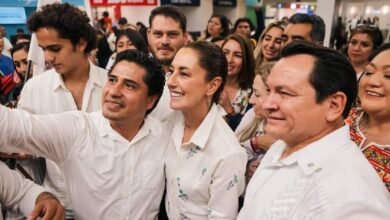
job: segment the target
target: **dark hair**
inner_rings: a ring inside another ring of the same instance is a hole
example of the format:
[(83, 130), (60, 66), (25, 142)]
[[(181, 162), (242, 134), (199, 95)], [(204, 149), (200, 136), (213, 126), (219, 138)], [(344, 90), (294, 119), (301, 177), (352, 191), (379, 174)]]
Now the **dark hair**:
[(109, 70), (108, 74), (111, 74), (112, 70), (118, 63), (122, 61), (133, 62), (145, 69), (145, 74), (143, 79), (148, 88), (148, 96), (152, 96), (156, 95), (157, 99), (154, 105), (151, 109), (147, 110), (146, 115), (148, 115), (156, 106), (163, 92), (164, 87), (165, 83), (165, 75), (162, 66), (152, 57), (147, 54), (137, 50), (126, 50), (118, 53), (112, 68)]
[(187, 21), (186, 17), (182, 11), (182, 10), (175, 6), (171, 5), (163, 5), (152, 10), (150, 15), (149, 18), (149, 27), (152, 28), (152, 23), (155, 16), (160, 15), (171, 18), (180, 24), (180, 27), (184, 33), (186, 30)]
[(310, 74), (309, 79), (310, 84), (312, 85), (316, 92), (316, 102), (320, 103), (333, 94), (340, 91), (346, 95), (347, 99), (345, 107), (342, 115), (345, 119), (348, 115), (352, 105), (356, 99), (357, 95), (357, 80), (355, 71), (348, 59), (343, 55), (334, 50), (316, 45), (308, 42), (293, 42), (287, 45), (282, 49), (281, 56), (282, 58), (300, 54), (305, 54), (313, 56), (315, 59), (314, 66)]
[(251, 32), (252, 31), (254, 30), (254, 26), (250, 19), (245, 17), (241, 17), (243, 18), (238, 18), (235, 23), (234, 25), (233, 32), (236, 32), (237, 29), (239, 24), (242, 23), (248, 23), (250, 27)]
[(316, 15), (310, 15), (302, 13), (296, 13), (289, 18), (289, 23), (294, 24), (311, 24), (312, 28), (311, 31), (310, 36), (313, 41), (314, 42), (319, 43), (323, 43), (325, 36), (325, 24), (323, 20), (320, 16)]
[(225, 44), (230, 40), (233, 40), (240, 44), (240, 47), (242, 51), (242, 63), (240, 72), (238, 78), (239, 87), (242, 89), (247, 89), (252, 87), (253, 82), (255, 75), (254, 71), (255, 69), (255, 65), (254, 54), (252, 44), (249, 39), (245, 36), (241, 34), (232, 34), (228, 36), (224, 42), (221, 46), (223, 50)]
[(16, 31), (16, 33), (24, 33), (24, 30), (21, 28), (17, 28)]
[(227, 39), (226, 38), (222, 36), (218, 36), (213, 38), (209, 41), (214, 43), (215, 43), (215, 42), (223, 40)]
[(390, 43), (385, 43), (387, 44), (384, 44), (378, 48), (370, 55), (369, 60), (370, 62), (378, 55), (382, 52), (386, 50), (389, 50), (390, 48)]
[(126, 36), (138, 50), (144, 52), (144, 53), (148, 53), (148, 48), (146, 43), (140, 33), (134, 30), (130, 29), (127, 29), (123, 30), (119, 30), (117, 36), (115, 44), (116, 48), (119, 40), (122, 36)]
[(352, 30), (350, 35), (349, 40), (350, 41), (354, 35), (359, 34), (367, 34), (371, 40), (373, 44), (373, 50), (377, 49), (383, 42), (383, 37), (381, 31), (376, 27), (372, 27), (368, 25), (361, 25), (359, 26), (358, 26)]
[[(229, 23), (228, 18), (223, 15), (215, 14), (213, 15), (212, 15), (208, 21), (208, 23), (209, 23), (211, 19), (215, 17), (219, 19), (221, 24), (221, 26), (223, 30), (221, 34), (219, 34), (223, 37), (224, 37), (228, 36), (230, 32), (229, 27)], [(208, 24), (207, 24), (205, 32), (206, 34), (206, 38), (209, 38), (210, 36), (207, 29)]]
[(118, 21), (119, 26), (120, 25), (124, 25), (128, 23), (127, 19), (125, 17), (121, 17)]
[(15, 45), (10, 49), (10, 50), (11, 55), (12, 59), (15, 52), (23, 49), (24, 51), (29, 52), (30, 44), (29, 42), (21, 42), (23, 43), (19, 43)]
[(65, 39), (69, 39), (74, 47), (79, 43), (81, 39), (85, 40), (87, 44), (84, 53), (87, 54), (93, 49), (96, 48), (97, 40), (96, 34), (94, 29), (89, 23), (90, 20), (86, 14), (78, 8), (67, 3), (59, 4), (60, 3), (56, 3), (43, 6), (41, 10), (32, 14), (27, 22), (29, 28), (32, 32), (36, 32), (38, 29), (47, 27), (54, 28), (58, 33), (61, 38)]
[(223, 90), (224, 86), (226, 82), (227, 72), (227, 61), (223, 52), (222, 49), (215, 45), (214, 43), (206, 41), (197, 41), (187, 44), (182, 48), (189, 48), (195, 50), (198, 54), (198, 62), (201, 67), (206, 70), (207, 73), (206, 80), (210, 81), (216, 77), (222, 77), (222, 83), (213, 96), (212, 101), (217, 104), (219, 99), (220, 94)]
[(31, 35), (29, 34), (19, 34), (21, 35), (17, 35), (16, 38), (16, 42), (22, 39), (24, 39), (30, 41), (31, 41)]
[(101, 14), (105, 17), (108, 17), (109, 15), (108, 11), (105, 11)]

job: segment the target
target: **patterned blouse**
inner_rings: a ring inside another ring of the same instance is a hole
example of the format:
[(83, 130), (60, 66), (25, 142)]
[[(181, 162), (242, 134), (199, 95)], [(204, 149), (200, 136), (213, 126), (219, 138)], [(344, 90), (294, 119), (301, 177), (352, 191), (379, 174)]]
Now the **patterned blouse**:
[(365, 156), (373, 166), (378, 173), (381, 179), (384, 183), (386, 188), (390, 191), (390, 144), (383, 145), (372, 142), (365, 144), (367, 138), (360, 129), (359, 125), (363, 115), (363, 111), (360, 109), (353, 109), (350, 114), (346, 121), (350, 126), (350, 132), (351, 138), (359, 147), (362, 151)]
[(250, 88), (246, 89), (245, 90), (240, 88), (237, 92), (236, 96), (232, 102), (232, 104), (235, 113), (243, 115), (246, 112), (252, 90)]

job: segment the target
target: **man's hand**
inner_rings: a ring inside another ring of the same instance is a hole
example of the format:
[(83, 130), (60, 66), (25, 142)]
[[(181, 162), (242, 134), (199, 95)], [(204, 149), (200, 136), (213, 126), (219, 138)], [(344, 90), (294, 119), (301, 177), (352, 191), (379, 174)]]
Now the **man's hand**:
[(42, 220), (64, 220), (65, 218), (64, 208), (58, 200), (51, 194), (47, 192), (43, 192), (37, 197), (34, 210), (32, 212), (28, 218), (28, 220), (33, 220), (37, 218), (38, 217), (42, 217)]

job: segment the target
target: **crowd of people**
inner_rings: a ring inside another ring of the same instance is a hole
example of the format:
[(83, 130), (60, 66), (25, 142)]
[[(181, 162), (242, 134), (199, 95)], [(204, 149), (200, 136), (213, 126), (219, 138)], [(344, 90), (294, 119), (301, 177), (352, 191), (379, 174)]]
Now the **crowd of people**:
[[(67, 3), (47, 5), (29, 17), (27, 23), (44, 52), (47, 71), (34, 74), (27, 61), (29, 42), (17, 42), (10, 51), (10, 58), (0, 53), (0, 159), (0, 219), (37, 219), (190, 219), (365, 219), (384, 220), (390, 217), (390, 88), (390, 43), (384, 44), (380, 32), (368, 26), (357, 26), (351, 33), (344, 52), (324, 47), (325, 24), (321, 16), (298, 13), (287, 20), (270, 23), (260, 34), (248, 18), (238, 18), (231, 31), (228, 19), (223, 15), (211, 15), (204, 36), (193, 41), (187, 30), (187, 18), (180, 8), (169, 5), (157, 7), (150, 12), (149, 28), (141, 23), (130, 25), (124, 17), (116, 28), (106, 12), (97, 29), (89, 24), (90, 20), (83, 11)], [(4, 38), (1, 34), (0, 47), (2, 52)]]

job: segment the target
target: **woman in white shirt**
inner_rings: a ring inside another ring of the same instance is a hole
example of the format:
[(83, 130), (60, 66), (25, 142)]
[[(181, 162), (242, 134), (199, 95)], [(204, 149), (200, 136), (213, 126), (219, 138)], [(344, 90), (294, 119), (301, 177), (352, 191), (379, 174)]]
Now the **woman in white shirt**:
[(167, 119), (171, 129), (171, 134), (166, 163), (167, 192), (165, 205), (169, 219), (235, 219), (238, 211), (238, 198), (243, 191), (245, 184), (244, 176), (247, 157), (245, 151), (240, 145), (234, 134), (217, 110), (216, 104), (226, 80), (227, 70), (227, 62), (221, 49), (210, 42), (198, 41), (189, 44), (178, 51), (172, 63), (167, 84), (171, 95), (170, 107), (176, 111)]

